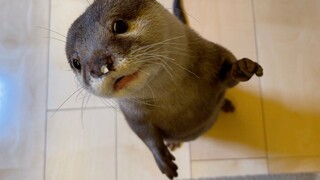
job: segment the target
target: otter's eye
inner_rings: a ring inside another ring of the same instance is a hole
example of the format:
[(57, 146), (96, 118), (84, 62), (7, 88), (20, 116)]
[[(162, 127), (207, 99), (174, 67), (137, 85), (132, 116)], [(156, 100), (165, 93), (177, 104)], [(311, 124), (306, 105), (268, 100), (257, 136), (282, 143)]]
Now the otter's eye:
[(81, 70), (81, 67), (80, 60), (76, 59), (72, 59), (72, 65), (75, 69), (80, 70)]
[(121, 20), (116, 20), (113, 24), (113, 32), (117, 34), (122, 34), (126, 32), (127, 32), (128, 29), (128, 25), (125, 21)]

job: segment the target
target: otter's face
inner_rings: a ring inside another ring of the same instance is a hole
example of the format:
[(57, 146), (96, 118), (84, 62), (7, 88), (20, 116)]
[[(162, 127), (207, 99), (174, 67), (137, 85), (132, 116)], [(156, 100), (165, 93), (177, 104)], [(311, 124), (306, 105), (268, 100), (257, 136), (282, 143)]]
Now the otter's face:
[(162, 51), (163, 46), (159, 43), (166, 39), (164, 30), (157, 25), (162, 21), (162, 17), (158, 16), (154, 14), (161, 6), (153, 0), (96, 0), (86, 11), (86, 12), (75, 21), (69, 31), (67, 39), (66, 52), (69, 63), (81, 84), (92, 93), (98, 96), (107, 97), (125, 97), (130, 96), (135, 93), (144, 88), (159, 72), (163, 70), (160, 64), (162, 55), (155, 52)]

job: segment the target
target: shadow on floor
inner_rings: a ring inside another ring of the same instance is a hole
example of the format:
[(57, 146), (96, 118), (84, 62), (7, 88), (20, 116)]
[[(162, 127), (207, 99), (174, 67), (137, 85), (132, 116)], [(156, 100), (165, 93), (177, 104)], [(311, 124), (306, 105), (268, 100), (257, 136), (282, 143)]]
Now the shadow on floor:
[(284, 105), (279, 101), (271, 99), (265, 99), (261, 100), (260, 96), (245, 91), (238, 88), (233, 88), (226, 96), (233, 102), (236, 107), (236, 112), (229, 114), (225, 113), (221, 113), (216, 123), (204, 136), (204, 138), (209, 138), (214, 140), (230, 142), (248, 146), (259, 151), (268, 151), (269, 156), (320, 156), (320, 107), (318, 113), (311, 110), (316, 108), (304, 109), (298, 104), (294, 104), (295, 109), (292, 109)]

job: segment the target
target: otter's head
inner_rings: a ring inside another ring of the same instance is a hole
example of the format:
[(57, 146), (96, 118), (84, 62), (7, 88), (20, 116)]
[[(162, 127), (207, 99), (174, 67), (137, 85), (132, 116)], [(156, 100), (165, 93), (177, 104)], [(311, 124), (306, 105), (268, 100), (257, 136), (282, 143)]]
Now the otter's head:
[(137, 92), (142, 89), (164, 69), (160, 62), (163, 55), (156, 52), (165, 52), (163, 42), (167, 42), (170, 37), (167, 28), (163, 27), (167, 23), (162, 14), (168, 12), (154, 0), (95, 0), (91, 6), (74, 22), (69, 31), (67, 38), (66, 52), (69, 64), (80, 82), (85, 88), (95, 95), (105, 97), (127, 97)]

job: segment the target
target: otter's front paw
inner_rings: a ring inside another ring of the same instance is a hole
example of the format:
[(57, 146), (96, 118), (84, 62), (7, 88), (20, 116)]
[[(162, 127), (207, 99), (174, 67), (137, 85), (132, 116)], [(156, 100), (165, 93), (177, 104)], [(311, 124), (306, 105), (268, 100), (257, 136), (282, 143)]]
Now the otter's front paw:
[(173, 162), (175, 159), (175, 157), (170, 153), (168, 149), (165, 149), (161, 154), (161, 155), (156, 158), (156, 162), (162, 173), (167, 175), (166, 176), (170, 179), (174, 179), (173, 178), (178, 176), (177, 169), (178, 171), (178, 166)]
[(231, 71), (231, 74), (233, 78), (239, 81), (247, 81), (255, 74), (259, 77), (261, 77), (263, 74), (263, 68), (257, 63), (252, 61), (252, 60), (245, 58), (242, 59), (237, 61), (233, 63)]

